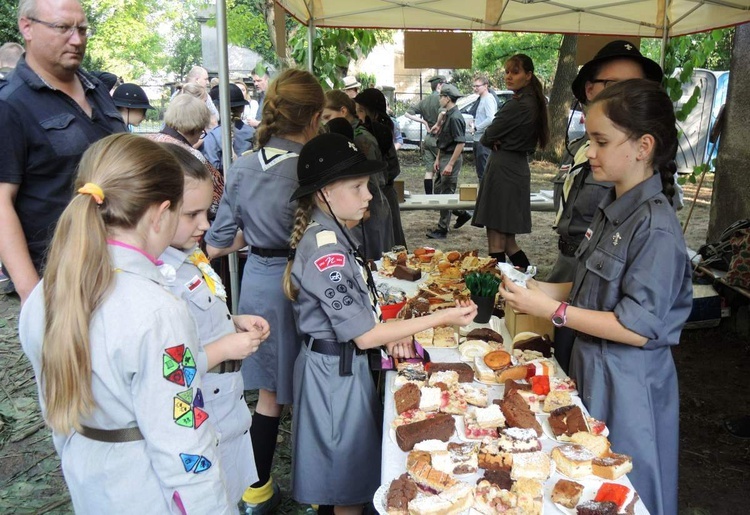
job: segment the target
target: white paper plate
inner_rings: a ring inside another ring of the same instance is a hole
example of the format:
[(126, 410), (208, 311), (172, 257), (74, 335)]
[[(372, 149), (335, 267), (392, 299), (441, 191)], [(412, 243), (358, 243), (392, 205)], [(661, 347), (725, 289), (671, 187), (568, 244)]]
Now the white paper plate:
[[(579, 499), (578, 504), (594, 499), (600, 487), (605, 481), (598, 479), (592, 479), (588, 478), (580, 479), (574, 479), (568, 478), (562, 474), (558, 470), (556, 474), (560, 477), (553, 477), (544, 484), (544, 496), (551, 501), (553, 488), (559, 479), (569, 479), (585, 486)], [(553, 503), (557, 510), (566, 515), (576, 515), (576, 508), (568, 508), (557, 503)], [(632, 502), (634, 495), (634, 490), (628, 486), (630, 492), (623, 505), (623, 508)], [(608, 481), (606, 482), (619, 483), (616, 481)], [(618, 513), (625, 513), (622, 509)]]
[(373, 497), (373, 504), (375, 508), (380, 515), (387, 515), (386, 504), (386, 500), (388, 489), (389, 491), (390, 483), (389, 481), (388, 483), (381, 485), (376, 491)]

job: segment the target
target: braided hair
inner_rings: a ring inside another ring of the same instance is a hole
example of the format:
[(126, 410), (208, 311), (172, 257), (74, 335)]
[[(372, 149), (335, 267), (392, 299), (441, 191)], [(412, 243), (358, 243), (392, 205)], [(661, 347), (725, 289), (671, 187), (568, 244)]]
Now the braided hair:
[(322, 111), (325, 103), (324, 93), (317, 79), (307, 71), (296, 69), (288, 69), (283, 72), (273, 81), (269, 85), (262, 105), (262, 120), (256, 134), (256, 148), (264, 147), (272, 136), (282, 136), (302, 133), (310, 124), (314, 116)]
[(650, 165), (661, 175), (662, 191), (671, 203), (675, 192), (674, 174), (678, 171), (674, 160), (678, 146), (678, 134), (672, 101), (659, 83), (646, 79), (631, 79), (616, 83), (599, 93), (590, 105), (600, 104), (603, 112), (615, 125), (632, 139), (636, 139), (648, 133), (654, 138), (655, 143)]
[(297, 300), (298, 289), (293, 286), (291, 279), (291, 273), (294, 260), (294, 256), (297, 246), (302, 238), (311, 220), (313, 209), (315, 205), (314, 197), (315, 193), (299, 198), (294, 217), (294, 223), (289, 241), (290, 255), (283, 277), (283, 289), (286, 296), (293, 301)]

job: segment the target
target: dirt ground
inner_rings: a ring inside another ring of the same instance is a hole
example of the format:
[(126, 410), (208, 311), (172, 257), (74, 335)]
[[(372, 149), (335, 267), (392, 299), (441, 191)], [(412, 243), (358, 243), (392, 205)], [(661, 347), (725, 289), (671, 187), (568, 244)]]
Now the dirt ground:
[[(725, 431), (723, 421), (728, 417), (750, 413), (748, 357), (750, 352), (747, 339), (732, 332), (725, 322), (718, 328), (684, 331), (681, 342), (673, 351), (679, 375), (681, 401), (680, 514), (713, 515), (747, 513), (746, 491), (750, 481), (750, 440), (735, 439)], [(38, 409), (36, 387), (30, 365), (21, 351), (17, 336), (19, 304), (15, 296), (0, 296), (0, 464), (0, 513), (72, 513), (56, 455)], [(533, 212), (533, 234), (518, 237), (519, 241), (542, 278), (551, 269), (556, 253), (556, 239), (551, 228), (553, 213)], [(289, 499), (290, 418), (287, 412), (283, 418), (273, 473), (286, 495), (279, 513), (310, 513), (308, 507), (298, 505)], [(705, 241), (712, 182), (709, 176), (697, 201), (686, 236), (689, 247), (696, 249)], [(437, 222), (437, 211), (413, 211), (404, 213), (402, 217), (407, 239), (411, 248), (432, 243), (424, 236)], [(457, 231), (452, 231), (440, 247), (460, 250), (477, 249), (486, 253), (485, 232), (468, 225)], [(406, 189), (416, 193), (422, 193), (422, 164), (413, 151), (402, 155), (402, 175), (406, 182)], [(532, 191), (550, 189), (555, 167), (547, 163), (532, 164)], [(476, 182), (471, 157), (467, 157), (460, 182)], [(685, 190), (686, 206), (678, 215), (684, 222), (696, 188), (688, 186)], [(252, 407), (255, 399), (254, 392), (249, 392), (248, 399)]]

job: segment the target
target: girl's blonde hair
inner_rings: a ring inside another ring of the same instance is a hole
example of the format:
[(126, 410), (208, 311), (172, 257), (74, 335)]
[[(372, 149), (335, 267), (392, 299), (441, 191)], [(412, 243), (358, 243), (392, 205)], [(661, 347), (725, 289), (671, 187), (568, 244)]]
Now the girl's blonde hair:
[(164, 121), (166, 125), (176, 130), (184, 135), (190, 135), (198, 133), (204, 130), (210, 124), (210, 113), (208, 108), (204, 102), (188, 94), (182, 94), (176, 96), (169, 104), (165, 113)]
[(310, 124), (314, 116), (322, 111), (325, 101), (324, 93), (317, 79), (309, 72), (297, 69), (287, 69), (269, 84), (262, 106), (262, 120), (256, 134), (256, 148), (264, 147), (273, 135), (282, 136), (302, 133)]
[[(315, 200), (315, 192), (299, 199), (294, 218), (294, 223), (291, 234), (289, 244), (290, 249), (296, 250), (296, 249), (306, 230), (311, 220), (313, 209), (316, 205)], [(283, 289), (286, 296), (293, 301), (297, 300), (298, 291), (291, 282), (291, 275), (294, 259), (290, 258), (287, 264), (283, 277)]]
[(107, 239), (110, 228), (135, 229), (150, 207), (169, 201), (171, 211), (179, 209), (183, 192), (183, 173), (176, 159), (162, 146), (148, 139), (129, 134), (117, 134), (105, 138), (90, 146), (81, 159), (75, 186), (76, 191), (86, 183), (93, 183), (101, 188), (105, 198), (100, 205), (88, 194), (76, 194), (60, 217), (51, 244), (43, 284), (46, 315), (42, 354), (42, 372), (47, 421), (53, 431), (62, 434), (81, 429), (81, 419), (91, 414), (96, 407), (91, 387), (92, 373), (89, 327), (93, 314), (107, 296), (115, 273), (108, 253)]

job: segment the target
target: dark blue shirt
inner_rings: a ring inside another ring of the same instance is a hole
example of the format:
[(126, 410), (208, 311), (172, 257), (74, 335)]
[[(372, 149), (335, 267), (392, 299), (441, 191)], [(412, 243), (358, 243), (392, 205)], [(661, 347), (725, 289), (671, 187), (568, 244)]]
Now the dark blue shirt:
[(19, 188), (14, 206), (20, 221), (34, 265), (39, 271), (56, 223), (71, 198), (77, 167), (83, 152), (93, 143), (111, 134), (126, 131), (126, 127), (107, 90), (98, 80), (82, 72), (77, 73), (92, 111), (90, 118), (74, 100), (62, 92), (51, 87), (28, 66), (23, 55), (18, 62), (15, 71), (0, 90), (0, 153), (3, 157), (3, 165), (0, 169), (0, 182), (18, 184)]

